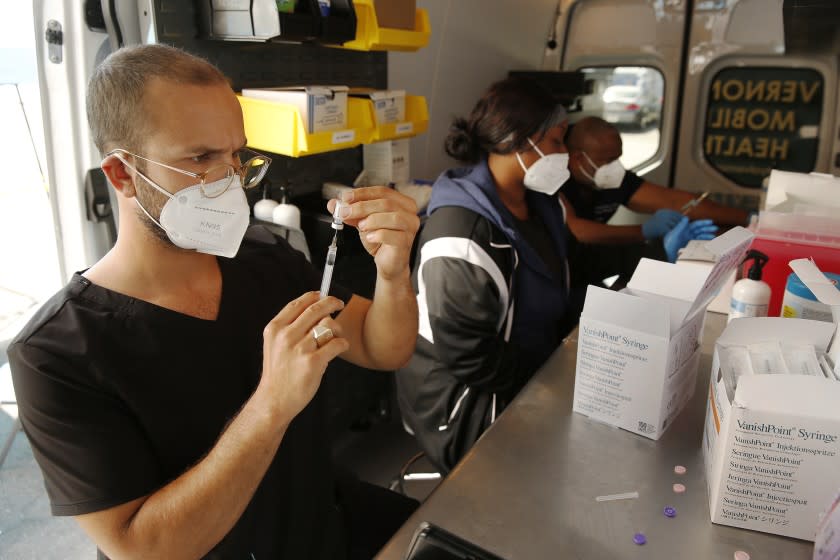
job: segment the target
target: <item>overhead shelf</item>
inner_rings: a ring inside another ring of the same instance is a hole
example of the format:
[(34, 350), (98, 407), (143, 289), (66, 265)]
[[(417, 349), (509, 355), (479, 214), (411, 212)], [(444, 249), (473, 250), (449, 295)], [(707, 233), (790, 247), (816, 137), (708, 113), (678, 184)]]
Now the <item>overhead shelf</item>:
[(379, 27), (373, 0), (354, 0), (353, 4), (355, 9), (356, 17), (356, 36), (354, 40), (343, 43), (343, 48), (366, 51), (415, 51), (427, 45), (431, 33), (431, 29), (427, 11), (423, 9), (417, 9), (415, 19), (415, 30)]
[(243, 97), (238, 98), (243, 111), (244, 126), (249, 147), (277, 154), (298, 157), (356, 147), (363, 144), (411, 137), (426, 131), (428, 127), (428, 111), (425, 99), (421, 96), (406, 96), (406, 117), (403, 122), (375, 125), (373, 104), (369, 99), (352, 97), (348, 98), (346, 129), (308, 134), (301, 115), (296, 105)]

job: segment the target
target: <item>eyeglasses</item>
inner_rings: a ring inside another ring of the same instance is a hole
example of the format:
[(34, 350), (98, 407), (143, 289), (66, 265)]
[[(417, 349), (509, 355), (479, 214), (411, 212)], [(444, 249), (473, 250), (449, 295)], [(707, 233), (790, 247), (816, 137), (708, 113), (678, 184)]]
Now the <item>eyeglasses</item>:
[(135, 154), (123, 149), (115, 149), (108, 153), (106, 157), (114, 155), (130, 168), (135, 169), (122, 158), (120, 154), (125, 154), (141, 160), (161, 166), (168, 169), (194, 178), (199, 181), (202, 194), (209, 198), (214, 198), (219, 196), (227, 190), (233, 182), (234, 177), (239, 176), (243, 189), (247, 189), (257, 186), (265, 175), (272, 160), (267, 156), (246, 148), (242, 148), (235, 153), (235, 160), (240, 162), (245, 161), (240, 165), (224, 164), (216, 165), (201, 173), (196, 173), (178, 168)]

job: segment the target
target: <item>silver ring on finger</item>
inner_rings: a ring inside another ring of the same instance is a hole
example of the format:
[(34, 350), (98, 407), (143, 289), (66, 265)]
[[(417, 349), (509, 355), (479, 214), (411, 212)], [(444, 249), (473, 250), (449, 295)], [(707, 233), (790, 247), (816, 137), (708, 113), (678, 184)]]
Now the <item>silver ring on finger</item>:
[(331, 328), (321, 325), (316, 325), (312, 330), (312, 335), (316, 343), (319, 348), (328, 342), (335, 336)]

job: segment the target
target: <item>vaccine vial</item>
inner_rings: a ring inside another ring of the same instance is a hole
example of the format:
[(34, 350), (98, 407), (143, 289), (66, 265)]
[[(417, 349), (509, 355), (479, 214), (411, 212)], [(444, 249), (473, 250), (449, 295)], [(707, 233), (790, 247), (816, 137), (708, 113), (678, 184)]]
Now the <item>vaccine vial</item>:
[(332, 220), (331, 227), (336, 230), (341, 230), (344, 228), (344, 224), (343, 219), (340, 214), (342, 209), (348, 206), (347, 204), (339, 200), (336, 203), (332, 216)]

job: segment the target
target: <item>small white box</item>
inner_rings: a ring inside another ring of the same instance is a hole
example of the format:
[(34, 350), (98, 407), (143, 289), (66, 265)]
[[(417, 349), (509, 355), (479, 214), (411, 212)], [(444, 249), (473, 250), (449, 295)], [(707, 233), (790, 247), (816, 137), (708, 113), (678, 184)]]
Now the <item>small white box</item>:
[(822, 517), (817, 530), (814, 549), (813, 560), (837, 560), (840, 556), (840, 493), (838, 493)]
[(823, 377), (785, 374), (747, 375), (741, 376), (733, 395), (728, 393), (721, 371), (721, 353), (723, 348), (773, 341), (812, 345), (819, 351), (826, 351), (835, 327), (827, 322), (797, 319), (765, 318), (740, 318), (731, 322), (717, 341), (713, 359), (703, 443), (711, 521), (717, 523), (813, 541), (820, 514), (825, 511), (840, 483), (840, 382)]
[(802, 173), (774, 170), (770, 173), (765, 201), (762, 210), (769, 211), (810, 215), (822, 215), (828, 217), (836, 217), (838, 208), (840, 208), (840, 178), (829, 174), (817, 173)]
[(397, 124), (405, 122), (405, 90), (384, 90), (350, 89), (350, 95), (354, 97), (362, 97), (369, 98), (373, 104), (375, 121), (377, 125), (388, 124)]
[(328, 131), (341, 130), (347, 128), (347, 102), (348, 88), (344, 86), (301, 86), (297, 87), (267, 88), (246, 88), (242, 90), (242, 96), (293, 105), (298, 108), (307, 132), (311, 134)]
[(718, 257), (712, 271), (646, 259), (641, 260), (626, 289), (616, 292), (593, 286), (588, 288), (578, 334), (578, 351), (573, 409), (577, 412), (655, 440), (660, 437), (693, 394), (706, 306), (742, 259), (754, 236), (746, 228), (736, 227), (706, 245), (706, 249)]
[(410, 146), (408, 139), (401, 140), (387, 141), (363, 145), (363, 162), (366, 185), (386, 185), (390, 183), (397, 185), (403, 185), (409, 183), (410, 169)]

